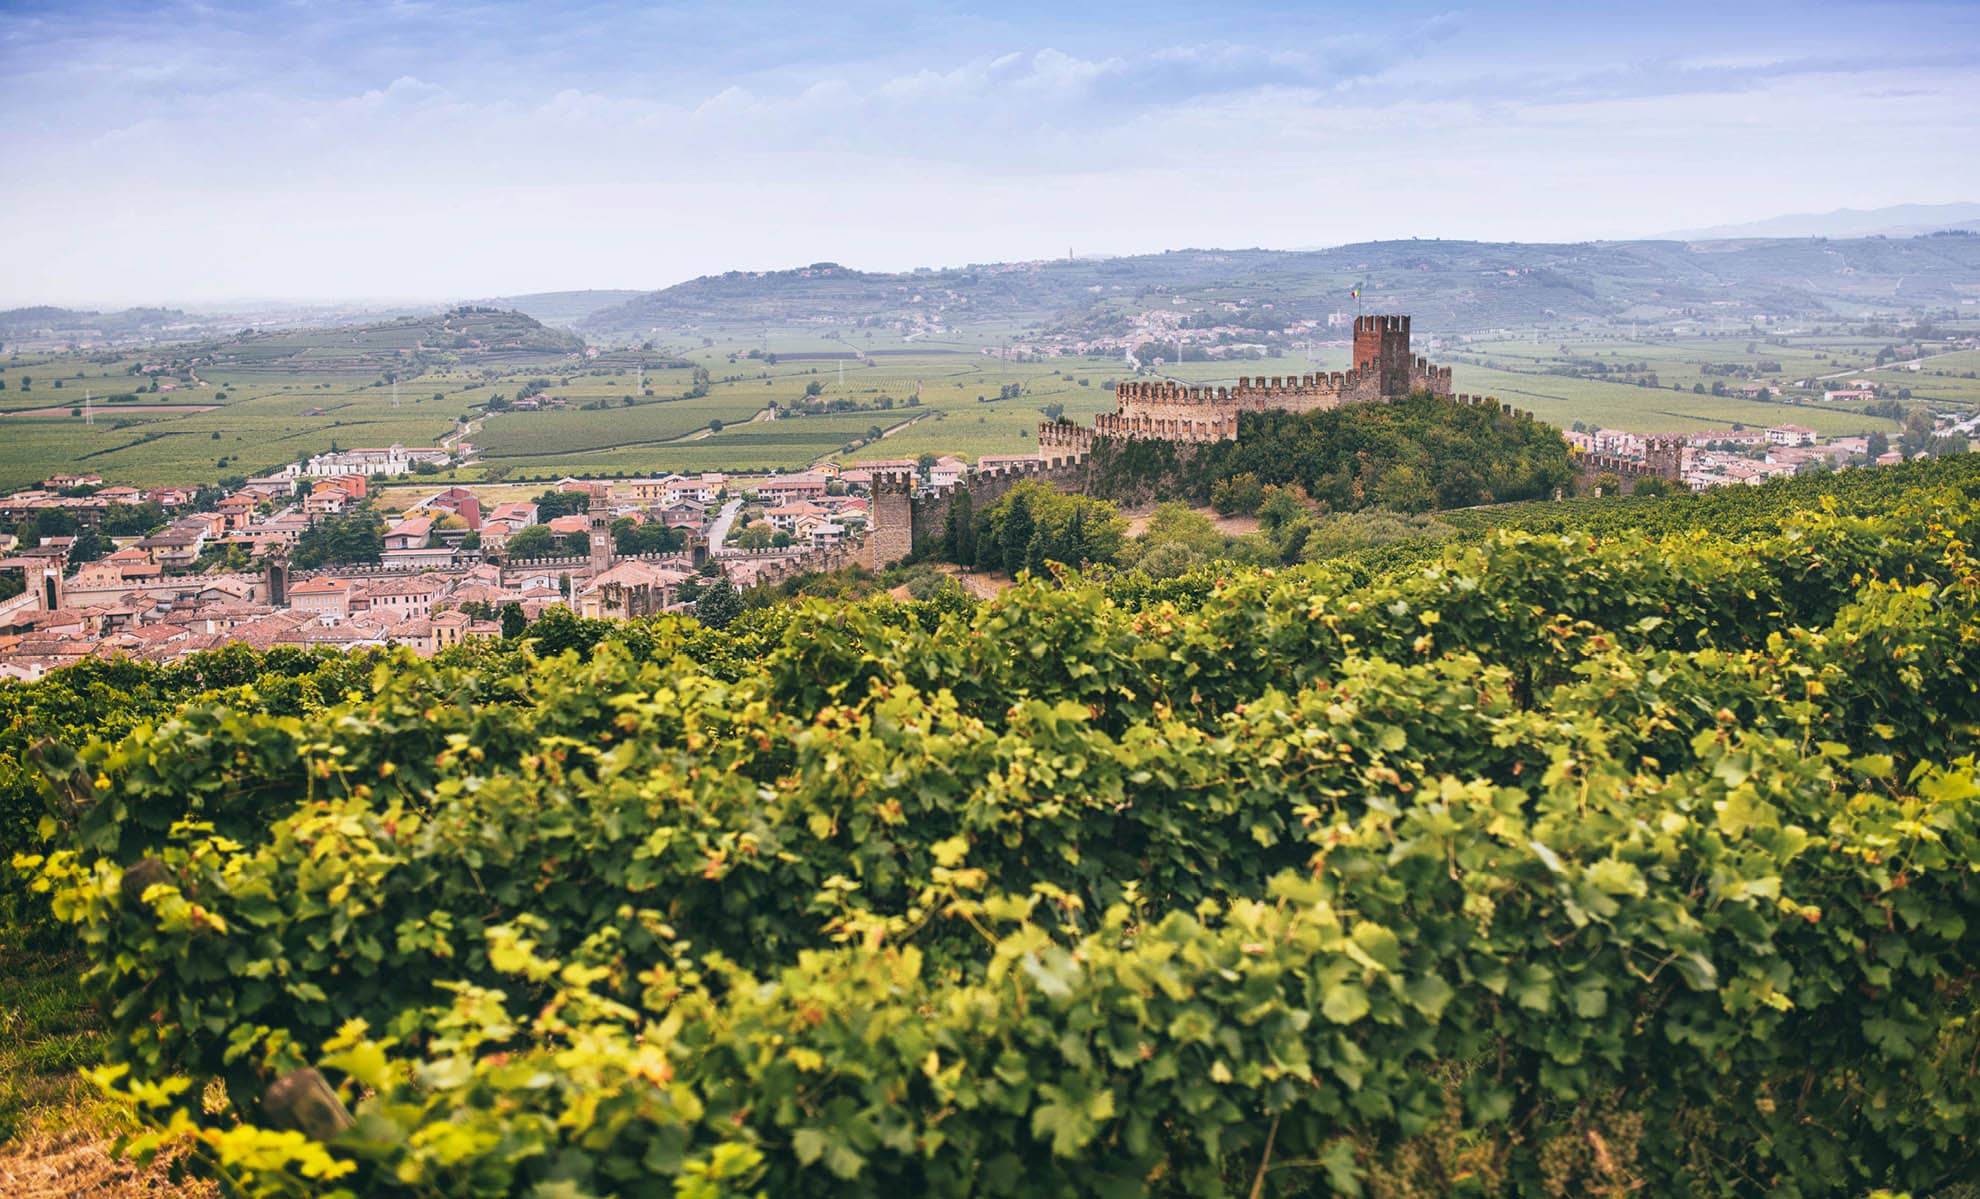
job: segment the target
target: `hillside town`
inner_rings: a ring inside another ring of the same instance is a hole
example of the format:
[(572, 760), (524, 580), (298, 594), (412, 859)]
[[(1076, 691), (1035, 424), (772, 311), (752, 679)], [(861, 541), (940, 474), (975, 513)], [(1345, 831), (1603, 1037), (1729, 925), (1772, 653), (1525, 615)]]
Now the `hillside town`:
[(876, 472), (913, 473), (926, 486), (952, 486), (972, 469), (959, 458), (901, 459), (759, 476), (708, 473), (625, 480), (566, 479), (530, 486), (420, 486), (412, 464), (449, 460), (448, 451), (394, 447), (321, 455), (222, 492), (213, 488), (134, 488), (82, 473), (64, 474), (0, 499), (0, 564), (21, 589), (0, 603), (0, 678), (32, 678), (81, 658), (121, 654), (161, 661), (236, 641), (258, 648), (405, 646), (425, 656), (471, 637), (499, 636), (557, 606), (587, 618), (626, 618), (690, 609), (699, 591), (720, 582), (739, 589), (847, 564), (869, 526), (868, 490)]
[[(760, 475), (706, 473), (517, 484), (436, 480), (472, 447), (367, 447), (320, 454), (230, 487), (133, 487), (86, 473), (66, 473), (1, 498), (0, 579), (0, 678), (30, 679), (86, 657), (119, 655), (164, 661), (237, 641), (256, 648), (402, 646), (426, 656), (470, 638), (510, 635), (555, 607), (586, 618), (621, 619), (692, 610), (709, 588), (745, 589), (815, 571), (896, 561), (911, 550), (907, 530), (872, 550), (876, 476), (905, 477), (911, 493), (938, 498), (956, 487), (1055, 470), (1060, 450), (1077, 460), (1099, 436), (1198, 441), (1236, 436), (1236, 419), (1196, 420), (1198, 407), (1333, 406), (1359, 393), (1449, 392), (1448, 376), (1407, 353), (1407, 318), (1363, 318), (1354, 323), (1368, 346), (1366, 367), (1344, 376), (1245, 381), (1231, 394), (1137, 382), (1119, 385), (1120, 411), (1085, 430), (1048, 422), (1030, 455), (933, 455)], [(1935, 439), (1973, 433), (1971, 426), (1941, 422), (1904, 434), (1825, 438), (1795, 423), (1654, 435), (1577, 425), (1562, 434), (1592, 490), (1629, 490), (1653, 475), (1696, 491), (1820, 471), (1887, 465), (1930, 452)]]

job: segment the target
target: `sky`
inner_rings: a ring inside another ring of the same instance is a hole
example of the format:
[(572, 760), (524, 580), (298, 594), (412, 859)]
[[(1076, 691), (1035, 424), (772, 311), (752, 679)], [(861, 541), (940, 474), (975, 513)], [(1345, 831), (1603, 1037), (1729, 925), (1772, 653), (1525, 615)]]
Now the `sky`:
[(1980, 199), (1980, 3), (1952, 2), (1372, 3), (965, 2), (912, 4), (843, 0), (630, 3), (599, 0), (216, 0), (139, 4), (102, 0), (0, 0), (0, 305), (223, 304), (245, 300), (462, 299), (576, 288), (656, 288), (709, 272), (781, 268), (826, 260), (873, 270), (1194, 247), (1301, 248), (1407, 236), (1560, 242), (1634, 236), (1804, 212)]

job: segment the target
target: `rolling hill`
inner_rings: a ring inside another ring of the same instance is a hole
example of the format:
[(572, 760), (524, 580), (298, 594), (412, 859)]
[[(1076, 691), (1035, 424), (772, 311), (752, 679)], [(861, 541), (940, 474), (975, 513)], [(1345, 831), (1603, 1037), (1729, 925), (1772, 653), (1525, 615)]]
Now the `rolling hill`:
[(879, 326), (911, 331), (1024, 327), (1071, 337), (1117, 331), (1134, 312), (1154, 307), (1197, 313), (1269, 307), (1275, 320), (1317, 319), (1351, 304), (1349, 289), (1360, 283), (1365, 308), (1415, 313), (1423, 325), (1458, 332), (1562, 320), (1653, 319), (1712, 311), (1803, 318), (1948, 308), (1980, 294), (1980, 236), (1948, 234), (1906, 239), (1768, 239), (1541, 244), (1427, 240), (1371, 242), (1313, 251), (1186, 250), (1134, 257), (1042, 261), (896, 273), (867, 273), (831, 263), (775, 272), (734, 272), (691, 280), (594, 313), (576, 326), (589, 336), (617, 339), (683, 333), (755, 335), (764, 329), (826, 331)]

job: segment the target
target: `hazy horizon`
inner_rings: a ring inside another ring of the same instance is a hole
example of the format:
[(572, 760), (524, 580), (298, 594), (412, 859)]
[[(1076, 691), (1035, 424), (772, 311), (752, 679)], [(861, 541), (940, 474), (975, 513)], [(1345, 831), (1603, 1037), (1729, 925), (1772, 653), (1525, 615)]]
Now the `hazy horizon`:
[(1298, 248), (1407, 237), (1546, 242), (1623, 238), (1807, 213), (1980, 198), (1980, 12), (1952, 3), (1670, 6), (1599, 14), (1568, 4), (1227, 5), (1206, 13), (1182, 5), (968, 6), (583, 3), (550, 9), (492, 2), (59, 4), (37, 0), (0, 10), (0, 93), (11, 116), (4, 158), (16, 185), (0, 203), (0, 304), (415, 304), (556, 290), (657, 288), (704, 274), (834, 261), (869, 271), (1210, 246)]

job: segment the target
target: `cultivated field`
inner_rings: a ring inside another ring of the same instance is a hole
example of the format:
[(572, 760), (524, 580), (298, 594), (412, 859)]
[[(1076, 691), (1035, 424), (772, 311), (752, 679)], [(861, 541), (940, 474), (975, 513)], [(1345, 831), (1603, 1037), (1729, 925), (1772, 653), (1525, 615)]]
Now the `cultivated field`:
[[(140, 485), (206, 481), (273, 468), (335, 447), (432, 444), (473, 419), (477, 461), (442, 478), (531, 482), (571, 474), (640, 475), (667, 471), (796, 469), (827, 457), (843, 461), (951, 453), (966, 457), (1032, 451), (1035, 426), (1053, 406), (1080, 422), (1113, 407), (1111, 385), (1130, 369), (1118, 358), (1012, 361), (1004, 347), (1019, 330), (984, 327), (973, 340), (910, 338), (861, 330), (573, 352), (561, 334), (490, 315), (471, 327), (436, 319), (338, 331), (254, 336), (175, 361), (173, 348), (132, 355), (11, 355), (0, 362), (0, 487), (14, 488), (70, 468)], [(1873, 365), (1893, 339), (1825, 330), (1771, 338), (1751, 334), (1635, 336), (1628, 330), (1583, 328), (1417, 348), (1452, 367), (1458, 391), (1495, 395), (1543, 420), (1650, 432), (1799, 423), (1829, 435), (1896, 429), (1896, 421), (1819, 400), (1824, 377), (1867, 378), (1943, 410), (1980, 405), (1979, 352), (1935, 353), (1914, 370)], [(1160, 366), (1163, 376), (1212, 385), (1346, 368), (1350, 353), (1340, 345), (1253, 360), (1187, 360)], [(564, 405), (536, 412), (488, 411), (492, 397), (514, 398), (531, 385)], [(792, 416), (814, 387), (813, 403), (853, 410)], [(1758, 384), (1783, 390), (1769, 400), (1742, 396), (1738, 389)], [(70, 413), (92, 395), (93, 426)], [(472, 333), (475, 349), (451, 349)]]

